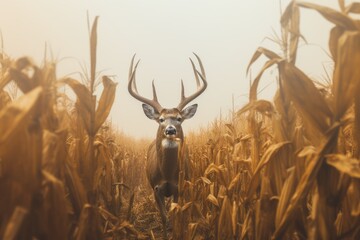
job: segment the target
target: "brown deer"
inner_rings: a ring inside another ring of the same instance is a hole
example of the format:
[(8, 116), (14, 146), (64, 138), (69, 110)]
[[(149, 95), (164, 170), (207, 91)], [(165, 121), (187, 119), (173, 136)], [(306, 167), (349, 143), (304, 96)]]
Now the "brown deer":
[[(196, 69), (194, 62), (190, 59), (197, 84), (197, 91), (192, 95), (185, 97), (183, 82), (181, 80), (181, 100), (179, 104), (176, 108), (163, 108), (158, 101), (154, 83), (152, 81), (153, 98), (152, 100), (145, 98), (138, 93), (135, 76), (139, 61), (134, 65), (135, 54), (132, 59), (129, 72), (128, 91), (133, 97), (142, 102), (143, 111), (148, 118), (156, 121), (159, 125), (156, 138), (149, 147), (147, 155), (146, 173), (149, 182), (153, 190), (155, 199), (160, 212), (163, 226), (163, 232), (164, 238), (167, 238), (166, 227), (167, 221), (165, 203), (165, 197), (169, 197), (173, 196), (173, 202), (177, 202), (178, 198), (179, 158), (178, 160), (180, 146), (187, 151), (184, 145), (184, 136), (181, 124), (186, 119), (193, 117), (197, 109), (197, 104), (184, 108), (189, 103), (205, 91), (207, 84), (205, 72), (200, 58), (194, 53), (195, 56), (199, 62), (201, 73)], [(189, 179), (188, 159), (187, 152), (185, 152), (183, 160), (185, 171), (185, 179)]]

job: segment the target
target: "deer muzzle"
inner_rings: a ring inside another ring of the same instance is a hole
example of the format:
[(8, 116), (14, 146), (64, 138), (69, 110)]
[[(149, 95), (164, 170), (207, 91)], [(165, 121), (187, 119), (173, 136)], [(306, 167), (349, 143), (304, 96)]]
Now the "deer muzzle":
[(175, 127), (173, 125), (169, 125), (165, 128), (164, 133), (166, 137), (171, 137), (171, 138), (176, 136), (177, 131)]

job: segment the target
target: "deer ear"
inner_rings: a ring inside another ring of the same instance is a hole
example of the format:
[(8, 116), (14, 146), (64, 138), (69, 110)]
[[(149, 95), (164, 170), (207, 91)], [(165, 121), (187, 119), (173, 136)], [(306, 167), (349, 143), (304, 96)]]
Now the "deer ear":
[(190, 106), (181, 111), (181, 114), (184, 119), (188, 119), (192, 118), (195, 114), (197, 110), (197, 106), (199, 105), (196, 104), (194, 104)]
[(156, 120), (159, 116), (160, 115), (156, 109), (151, 106), (147, 104), (142, 104), (142, 107), (145, 114), (149, 119)]

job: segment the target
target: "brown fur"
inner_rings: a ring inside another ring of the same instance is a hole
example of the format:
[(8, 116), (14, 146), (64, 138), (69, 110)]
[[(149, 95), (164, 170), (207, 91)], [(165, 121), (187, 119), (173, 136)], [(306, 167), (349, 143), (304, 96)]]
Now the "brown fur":
[[(169, 197), (173, 196), (173, 201), (177, 203), (178, 193), (179, 161), (178, 156), (179, 147), (184, 143), (184, 138), (181, 123), (175, 120), (182, 114), (176, 109), (164, 109), (159, 117), (166, 119), (166, 124), (159, 123), (159, 126), (156, 138), (149, 147), (147, 157), (147, 162), (146, 171), (148, 180), (151, 186), (154, 190), (154, 194), (161, 216), (164, 226), (164, 235), (166, 235), (166, 225), (167, 221), (164, 197)], [(173, 124), (177, 131), (176, 137), (169, 139), (164, 135), (165, 128), (168, 124)], [(189, 179), (188, 157), (187, 150), (183, 159), (185, 168), (185, 178)], [(164, 140), (177, 145), (176, 147), (164, 147), (162, 143)]]

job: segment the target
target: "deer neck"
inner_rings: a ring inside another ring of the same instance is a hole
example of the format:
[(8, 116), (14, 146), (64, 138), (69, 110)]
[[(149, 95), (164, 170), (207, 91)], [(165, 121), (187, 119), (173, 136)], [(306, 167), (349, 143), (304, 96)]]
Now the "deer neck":
[(183, 142), (183, 137), (181, 133), (177, 139), (173, 138), (169, 139), (170, 138), (163, 137), (163, 133), (161, 130), (161, 135), (158, 134), (157, 139), (157, 155), (161, 171), (163, 176), (164, 176), (164, 180), (169, 181), (174, 181), (179, 176), (176, 174), (178, 170), (178, 152), (180, 147)]

